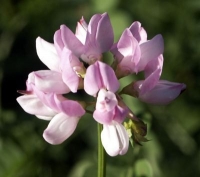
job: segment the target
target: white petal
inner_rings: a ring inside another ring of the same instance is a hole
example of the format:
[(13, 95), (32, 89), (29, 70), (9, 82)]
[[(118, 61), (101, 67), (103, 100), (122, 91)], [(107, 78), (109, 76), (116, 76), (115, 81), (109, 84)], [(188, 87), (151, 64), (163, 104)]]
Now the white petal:
[(128, 150), (129, 144), (129, 138), (126, 130), (122, 124), (118, 123), (116, 123), (116, 128), (118, 133), (119, 139), (121, 143), (120, 142), (121, 146), (121, 150), (119, 152), (120, 155), (124, 155)]
[(46, 141), (51, 144), (59, 144), (66, 140), (69, 136), (70, 137), (75, 130), (79, 119), (78, 117), (70, 117), (63, 113), (59, 113), (54, 117), (53, 118), (50, 122), (46, 130), (44, 131), (43, 136)]
[(114, 156), (118, 155), (120, 147), (120, 146), (117, 134), (116, 129), (114, 125), (105, 125), (104, 123), (103, 128), (103, 129), (101, 133), (101, 137), (102, 145), (103, 145), (105, 150), (110, 156)]
[(56, 113), (56, 112), (45, 105), (40, 100), (37, 96), (33, 95), (25, 95), (18, 97), (17, 100), (20, 105), (24, 110), (26, 112), (30, 114), (41, 116), (49, 117), (53, 117)]
[(108, 125), (103, 124), (103, 130), (101, 134), (101, 137), (102, 143), (106, 151), (110, 156), (123, 155), (127, 152), (129, 145), (129, 140), (128, 135), (124, 127), (120, 123), (116, 122), (112, 123), (114, 124)]
[(42, 39), (43, 38), (38, 37), (36, 40), (36, 48), (38, 56), (43, 63), (50, 69), (55, 71), (59, 71), (59, 60), (60, 60), (55, 48), (54, 44), (49, 43)]

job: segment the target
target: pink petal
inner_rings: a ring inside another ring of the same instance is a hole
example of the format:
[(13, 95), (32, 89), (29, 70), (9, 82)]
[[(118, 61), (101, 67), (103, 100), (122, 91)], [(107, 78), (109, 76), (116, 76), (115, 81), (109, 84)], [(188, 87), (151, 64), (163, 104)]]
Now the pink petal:
[(56, 31), (54, 35), (54, 45), (56, 49), (59, 56), (61, 56), (62, 51), (64, 47), (64, 45), (61, 34), (61, 30), (60, 29)]
[(101, 18), (98, 23), (96, 34), (96, 38), (97, 44), (100, 49), (101, 54), (102, 53), (110, 50), (110, 49), (113, 44), (114, 40), (114, 36), (112, 27), (109, 17), (107, 13), (105, 13), (101, 15)]
[(30, 94), (32, 95), (24, 95), (17, 98), (17, 101), (23, 109), (24, 111), (30, 114), (35, 115), (49, 117), (50, 120), (56, 113), (55, 111), (48, 107), (42, 102), (41, 101), (37, 96)]
[(112, 27), (108, 16), (107, 13), (103, 13), (105, 14), (95, 14), (91, 19), (88, 26), (87, 31), (86, 39), (84, 49), (85, 49), (84, 53), (81, 57), (84, 61), (90, 64), (95, 62), (96, 61), (100, 60), (103, 52), (109, 51), (112, 46), (114, 39), (114, 37)]
[(83, 16), (80, 21), (80, 22), (77, 23), (76, 31), (75, 36), (83, 43), (81, 44), (85, 44), (86, 37), (87, 31), (87, 24), (84, 19)]
[(136, 66), (140, 60), (141, 55), (141, 51), (140, 50), (139, 45), (136, 39), (134, 38), (129, 29), (126, 29), (123, 33), (117, 45), (118, 50), (120, 54), (124, 57), (123, 58), (120, 62), (119, 65), (121, 69), (124, 69), (124, 71), (122, 70), (121, 72), (126, 72), (127, 69), (130, 73), (137, 72), (136, 67)]
[(161, 35), (156, 35), (155, 37), (148, 41), (143, 43), (140, 46), (141, 52), (141, 56), (140, 63), (139, 61), (137, 68), (138, 68), (138, 72), (139, 71), (145, 70), (144, 69), (149, 61), (155, 59), (161, 54), (163, 54), (164, 48), (164, 44), (163, 39)]
[(134, 90), (136, 90), (140, 95), (144, 94), (149, 91), (153, 88), (154, 88), (158, 81), (159, 81), (161, 71), (162, 70), (158, 69), (152, 73), (149, 77), (142, 81), (136, 81), (134, 84)]
[(115, 108), (115, 114), (113, 118), (113, 120), (117, 121), (118, 123), (122, 123), (127, 116), (127, 115), (129, 111), (130, 110), (126, 107), (122, 107), (117, 105)]
[(85, 111), (81, 105), (81, 103), (80, 105), (77, 101), (69, 100), (66, 99), (61, 101), (60, 100), (55, 98), (55, 101), (57, 106), (60, 111), (66, 114), (71, 117), (80, 117), (84, 115), (85, 113)]
[(119, 87), (119, 83), (112, 68), (108, 65), (99, 61), (97, 62), (94, 63), (96, 64), (90, 65), (87, 69), (86, 74), (84, 80), (84, 88), (85, 90), (89, 95), (96, 96), (97, 92), (102, 88), (104, 88), (112, 92), (116, 92), (117, 91)]
[(129, 28), (133, 36), (137, 39), (138, 43), (142, 43), (147, 41), (147, 34), (143, 27), (141, 27), (141, 23), (137, 21), (135, 22), (133, 22), (131, 26)]
[(57, 105), (56, 106), (55, 98), (57, 95), (53, 93), (45, 93), (39, 90), (34, 86), (32, 86), (34, 91), (34, 93), (42, 103), (51, 109), (57, 112), (61, 112), (60, 111)]
[(104, 111), (98, 110), (96, 109), (93, 114), (94, 119), (98, 122), (102, 124), (110, 124), (112, 122), (114, 115), (115, 111), (114, 109), (110, 111)]
[(59, 62), (60, 60), (54, 45), (50, 43), (46, 42), (46, 41), (39, 37), (36, 40), (36, 48), (38, 56), (43, 63), (50, 69), (55, 71), (59, 71)]
[(176, 83), (163, 80), (160, 80), (155, 87), (146, 93), (142, 95), (139, 95), (139, 99), (147, 103), (154, 104), (162, 105), (170, 103), (172, 101), (180, 95), (180, 93), (186, 89), (186, 85), (184, 84)]
[(71, 53), (72, 52), (64, 49), (62, 53), (62, 60), (61, 64), (62, 72), (62, 78), (65, 83), (73, 93), (77, 92), (78, 86), (79, 86), (79, 82), (80, 78), (74, 70), (75, 65), (76, 66), (80, 66), (81, 64), (78, 58)]
[(53, 118), (50, 122), (46, 130), (44, 131), (43, 136), (46, 141), (51, 144), (59, 144), (66, 140), (66, 139), (72, 135), (76, 128), (77, 124), (79, 120), (79, 118), (77, 117), (70, 117), (63, 113), (59, 113), (54, 117)]
[(59, 94), (64, 94), (70, 92), (70, 91), (66, 84), (63, 82), (61, 73), (55, 71), (47, 70), (43, 70), (34, 72), (33, 73), (35, 77), (35, 85), (39, 90), (47, 93), (49, 92)]
[(114, 93), (109, 91), (104, 90), (106, 89), (101, 89), (98, 94), (96, 105), (96, 109), (102, 111), (109, 111), (113, 110), (118, 103), (117, 99)]
[(153, 89), (159, 80), (162, 72), (163, 61), (163, 57), (161, 54), (158, 58), (150, 61), (149, 62), (145, 68), (144, 73), (145, 71), (145, 80), (143, 81), (136, 81), (134, 84), (134, 89), (141, 95), (142, 95), (149, 91), (149, 90)]
[(80, 57), (84, 50), (84, 46), (83, 45), (74, 34), (69, 28), (64, 25), (61, 25), (60, 30), (61, 30), (61, 34), (63, 42), (66, 48), (70, 50), (78, 57)]
[[(160, 75), (161, 75), (163, 64), (163, 59), (164, 61), (163, 56), (162, 54), (158, 56), (159, 57), (153, 60), (149, 61), (144, 70), (145, 74), (145, 78), (149, 77), (152, 73), (159, 69), (161, 70)], [(160, 77), (159, 75), (158, 77)]]

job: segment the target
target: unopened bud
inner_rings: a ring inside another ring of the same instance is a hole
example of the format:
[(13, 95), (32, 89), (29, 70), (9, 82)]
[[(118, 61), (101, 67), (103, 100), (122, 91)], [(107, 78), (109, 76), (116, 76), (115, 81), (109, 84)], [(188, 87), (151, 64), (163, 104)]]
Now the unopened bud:
[(145, 123), (138, 119), (139, 120), (135, 120), (129, 119), (129, 121), (128, 122), (124, 122), (124, 126), (126, 129), (129, 136), (129, 139), (133, 147), (134, 143), (141, 145), (141, 142), (145, 142), (148, 141), (145, 137), (147, 133), (147, 125)]

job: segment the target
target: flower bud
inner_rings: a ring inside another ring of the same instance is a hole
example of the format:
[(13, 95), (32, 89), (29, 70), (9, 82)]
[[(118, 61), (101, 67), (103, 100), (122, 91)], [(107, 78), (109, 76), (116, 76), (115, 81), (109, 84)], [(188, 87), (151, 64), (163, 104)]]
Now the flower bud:
[(135, 120), (129, 119), (129, 121), (128, 122), (124, 122), (124, 126), (126, 129), (129, 136), (129, 139), (133, 147), (134, 143), (141, 145), (141, 142), (145, 142), (148, 141), (145, 137), (147, 133), (147, 125), (142, 121), (138, 119), (139, 120)]

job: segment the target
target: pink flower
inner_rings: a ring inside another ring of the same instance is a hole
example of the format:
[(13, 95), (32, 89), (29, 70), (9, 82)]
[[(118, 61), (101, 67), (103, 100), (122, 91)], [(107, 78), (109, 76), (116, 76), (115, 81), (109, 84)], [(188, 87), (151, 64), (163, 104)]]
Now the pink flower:
[(26, 81), (27, 87), (27, 91), (19, 91), (25, 95), (16, 98), (18, 102), (24, 110), (24, 111), (30, 114), (36, 115), (38, 118), (46, 120), (51, 120), (49, 125), (45, 131), (43, 135), (46, 141), (52, 144), (57, 144), (61, 143), (66, 139), (73, 133), (80, 118), (85, 112), (83, 108), (78, 102), (67, 99), (60, 94), (66, 93), (70, 92), (69, 88), (66, 86), (62, 80), (62, 76), (59, 72), (48, 70), (43, 70), (41, 71), (33, 72), (29, 74), (27, 82)]
[[(16, 99), (25, 112), (34, 115), (40, 119), (49, 120), (50, 122), (43, 134), (44, 139), (51, 144), (59, 144), (71, 136), (75, 130), (79, 120), (86, 112), (91, 112), (86, 108), (92, 104), (83, 101), (68, 100), (67, 93), (71, 92), (76, 93), (79, 89), (83, 89), (89, 95), (95, 97), (96, 104), (93, 113), (93, 117), (98, 123), (103, 124), (103, 129), (101, 133), (101, 140), (106, 152), (111, 156), (122, 155), (127, 152), (129, 145), (129, 136), (131, 142), (138, 143), (148, 141), (145, 137), (147, 132), (147, 125), (140, 120), (134, 114), (122, 100), (121, 94), (127, 94), (136, 97), (142, 101), (153, 104), (165, 104), (169, 103), (174, 99), (186, 88), (185, 84), (171, 82), (159, 79), (162, 73), (164, 44), (162, 35), (158, 35), (147, 41), (147, 34), (140, 22), (134, 22), (129, 28), (125, 29), (117, 43), (113, 44), (114, 38), (112, 26), (109, 17), (107, 13), (93, 15), (88, 24), (83, 17), (77, 24), (75, 35), (66, 25), (61, 25), (54, 35), (54, 43), (49, 43), (39, 37), (36, 40), (36, 48), (39, 59), (50, 69), (35, 71), (30, 73), (26, 82), (27, 90), (18, 92), (24, 94)], [(144, 80), (135, 81), (125, 87), (118, 93), (120, 86), (119, 79), (130, 74), (141, 72), (144, 71)], [(102, 61), (102, 54), (110, 50), (114, 56), (114, 60), (112, 67)], [(126, 118), (130, 119), (128, 123), (124, 122)]]
[[(36, 45), (37, 53), (41, 61), (50, 69), (49, 74), (52, 73), (53, 76), (57, 71), (57, 76), (59, 72), (60, 73), (60, 77), (69, 89), (73, 92), (77, 92), (80, 83), (82, 79), (81, 80), (80, 74), (85, 74), (85, 69), (82, 62), (79, 61), (79, 60), (73, 53), (63, 46), (61, 49), (61, 45), (58, 37), (56, 32), (54, 39), (55, 44), (53, 44), (46, 42), (46, 41), (39, 37), (36, 40)], [(56, 86), (56, 85), (53, 87), (58, 87), (58, 85)]]
[(59, 144), (61, 143), (69, 137), (74, 132), (78, 122), (80, 118), (85, 112), (85, 111), (81, 105), (77, 102), (76, 101), (68, 100), (62, 96), (51, 93), (47, 94), (38, 90), (33, 86), (32, 85), (33, 90), (32, 92), (24, 91), (25, 95), (18, 97), (17, 100), (20, 105), (24, 110), (26, 112), (30, 114), (36, 115), (38, 118), (46, 120), (50, 120), (50, 122), (46, 130), (44, 131), (43, 136), (45, 140), (51, 144)]
[(101, 134), (101, 138), (102, 144), (105, 149), (105, 150), (110, 156), (123, 155), (127, 152), (129, 145), (129, 138), (125, 128), (124, 127), (124, 126), (119, 123), (115, 121), (112, 122), (112, 123), (108, 125), (106, 124), (103, 125), (103, 129)]
[(144, 71), (145, 75), (145, 80), (143, 80), (137, 81), (132, 84), (131, 84), (124, 88), (122, 92), (134, 96), (138, 97), (141, 101), (152, 104), (156, 104), (160, 105), (167, 104), (174, 100), (175, 98), (179, 96), (182, 91), (186, 88), (185, 84), (177, 83), (161, 80), (159, 80), (162, 72), (163, 60), (163, 56), (161, 55), (155, 60), (156, 59), (149, 61), (149, 62), (146, 66)]
[(147, 36), (146, 31), (142, 28), (140, 23), (138, 22), (134, 22), (131, 26), (124, 31), (121, 37), (118, 42), (118, 43), (114, 44), (111, 50), (111, 51), (115, 57), (116, 73), (118, 77), (119, 78), (120, 78), (133, 73), (137, 73), (144, 70), (148, 62), (152, 60), (157, 58), (159, 55), (163, 53), (164, 47), (163, 39), (161, 35), (157, 35), (153, 38), (151, 40), (147, 41)]
[(73, 52), (77, 57), (81, 57), (82, 60), (90, 64), (95, 62), (96, 61), (101, 59), (102, 53), (103, 53), (110, 50), (111, 46), (113, 45), (114, 37), (112, 27), (108, 16), (107, 13), (103, 13), (105, 14), (95, 14), (91, 19), (88, 25), (87, 24), (83, 18), (80, 21), (77, 26), (76, 33), (76, 35), (67, 27), (65, 25), (61, 25), (60, 30), (58, 30), (55, 34), (60, 36), (59, 44), (66, 47), (67, 48)]
[(136, 72), (136, 66), (138, 63), (141, 57), (141, 52), (138, 41), (135, 38), (132, 34), (130, 30), (131, 29), (126, 29), (123, 33), (117, 44), (115, 44), (111, 50), (111, 51), (115, 56), (116, 61), (115, 62), (117, 63), (116, 72), (117, 76), (120, 78), (129, 74)]

